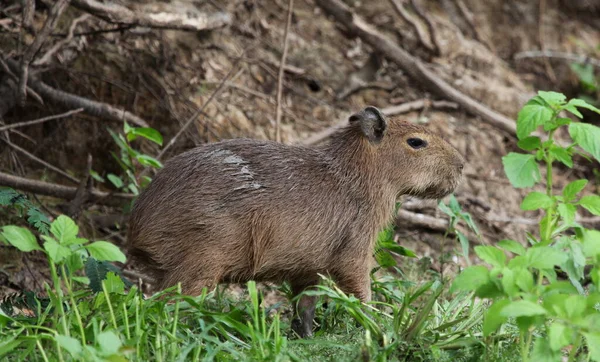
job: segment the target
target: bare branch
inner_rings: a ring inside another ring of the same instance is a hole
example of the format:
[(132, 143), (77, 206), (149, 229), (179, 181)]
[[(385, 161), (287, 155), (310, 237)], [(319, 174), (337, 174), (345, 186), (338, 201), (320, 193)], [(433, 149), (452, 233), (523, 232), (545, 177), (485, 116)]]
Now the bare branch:
[(94, 0), (73, 0), (73, 5), (78, 8), (104, 20), (111, 23), (156, 28), (196, 31), (219, 28), (231, 24), (231, 18), (230, 14), (222, 12), (211, 14), (198, 13), (194, 14), (184, 13), (174, 13), (162, 12), (150, 13), (136, 12), (113, 2), (102, 3)]
[(287, 19), (284, 36), (283, 49), (282, 56), (280, 61), (278, 79), (277, 97), (276, 118), (276, 141), (281, 142), (280, 128), (280, 124), (282, 115), (281, 106), (281, 102), (283, 87), (283, 81), (285, 62), (287, 56), (288, 48), (288, 40), (289, 30), (291, 22), (293, 10), (293, 0), (289, 0), (288, 9)]
[(564, 60), (586, 64), (589, 64), (595, 67), (600, 68), (600, 59), (593, 58), (586, 55), (575, 54), (563, 52), (553, 51), (526, 51), (515, 54), (514, 59), (519, 60), (529, 58), (551, 58)]
[(82, 112), (85, 109), (80, 108), (78, 109), (72, 110), (64, 113), (50, 116), (34, 120), (14, 123), (4, 126), (0, 126), (0, 132), (11, 129), (22, 127), (29, 126), (42, 123), (52, 120), (63, 118)]
[(55, 28), (59, 18), (62, 13), (66, 8), (70, 1), (71, 0), (58, 0), (50, 10), (47, 18), (41, 30), (37, 35), (33, 42), (27, 49), (22, 56), (19, 72), (19, 82), (18, 89), (19, 95), (18, 99), (21, 106), (24, 106), (27, 93), (28, 68), (34, 57), (39, 51), (44, 42), (48, 36)]
[(457, 103), (467, 111), (472, 114), (480, 116), (487, 123), (510, 134), (514, 135), (516, 131), (515, 121), (496, 112), (456, 89), (427, 68), (425, 64), (401, 48), (393, 41), (376, 30), (363, 19), (352, 12), (348, 6), (338, 0), (316, 0), (317, 4), (329, 14), (336, 18), (338, 22), (351, 32), (355, 34), (368, 44), (404, 69), (411, 78), (422, 84), (430, 90)]
[[(76, 196), (77, 191), (77, 187), (71, 187), (29, 179), (0, 172), (0, 185), (10, 187), (27, 192), (71, 200)], [(124, 202), (133, 200), (134, 195), (121, 193), (109, 193), (93, 189), (90, 195), (93, 201), (100, 204), (116, 206), (116, 205), (122, 205)]]
[(60, 41), (53, 45), (51, 49), (50, 49), (39, 59), (33, 62), (33, 65), (40, 66), (47, 65), (50, 61), (53, 55), (72, 40), (74, 35), (74, 31), (78, 24), (84, 21), (90, 17), (90, 14), (85, 14), (75, 19), (74, 19), (68, 31), (66, 38)]
[(409, 13), (404, 7), (404, 1), (398, 0), (390, 0), (394, 8), (400, 17), (410, 25), (411, 25), (417, 34), (418, 37), (421, 44), (430, 51), (435, 51), (434, 47), (427, 38), (425, 33), (418, 23)]
[[(43, 97), (52, 101), (57, 104), (61, 104), (68, 108), (83, 108), (86, 113), (96, 116), (120, 122), (126, 121), (141, 127), (148, 127), (148, 124), (141, 118), (127, 111), (118, 109), (108, 104), (92, 100), (55, 89), (34, 77), (28, 80), (29, 86)], [(18, 67), (16, 61), (6, 58), (6, 62), (11, 69)]]
[(59, 168), (43, 160), (32, 154), (26, 150), (14, 144), (7, 139), (0, 137), (0, 139), (10, 147), (16, 151), (24, 155), (34, 161), (40, 164), (49, 169), (69, 180), (75, 183), (80, 183), (79, 179), (75, 178)]

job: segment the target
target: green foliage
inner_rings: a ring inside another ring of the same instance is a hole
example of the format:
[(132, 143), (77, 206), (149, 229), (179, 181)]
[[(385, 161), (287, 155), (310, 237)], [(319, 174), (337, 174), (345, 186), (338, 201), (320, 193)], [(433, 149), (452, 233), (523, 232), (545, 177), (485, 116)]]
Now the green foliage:
[(111, 153), (114, 159), (117, 161), (123, 172), (120, 176), (112, 173), (106, 175), (106, 179), (91, 169), (90, 174), (97, 182), (106, 182), (107, 179), (115, 188), (125, 192), (129, 192), (136, 195), (151, 182), (151, 177), (141, 175), (140, 169), (148, 167), (155, 168), (162, 168), (163, 166), (161, 162), (150, 155), (144, 154), (133, 148), (131, 143), (139, 138), (143, 138), (160, 146), (163, 144), (163, 137), (158, 131), (152, 128), (142, 127), (131, 127), (125, 121), (123, 130), (123, 134), (117, 133), (109, 128), (108, 131), (119, 149), (119, 154)]
[[(522, 210), (542, 210), (545, 214), (540, 224), (539, 237), (527, 235), (531, 246), (526, 248), (514, 240), (502, 240), (495, 246), (477, 246), (474, 251), (490, 267), (476, 266), (465, 269), (453, 282), (452, 291), (470, 291), (480, 298), (490, 299), (493, 305), (484, 313), (483, 332), (485, 336), (492, 336), (501, 328), (508, 328), (513, 322), (520, 332), (520, 352), (523, 361), (560, 361), (565, 346), (571, 346), (569, 361), (573, 361), (579, 355), (584, 359), (600, 361), (600, 357), (596, 351), (600, 335), (600, 310), (596, 307), (600, 301), (600, 232), (586, 229), (574, 221), (577, 209), (582, 208), (600, 216), (600, 197), (596, 195), (580, 196), (587, 184), (588, 180), (577, 180), (567, 185), (559, 195), (552, 188), (553, 162), (558, 161), (569, 167), (573, 166), (572, 157), (579, 147), (600, 161), (600, 127), (557, 117), (560, 112), (565, 111), (581, 118), (580, 107), (600, 114), (600, 110), (580, 99), (567, 100), (563, 94), (541, 91), (520, 111), (517, 123), (518, 147), (533, 154), (511, 153), (503, 158), (505, 172), (514, 187), (532, 187), (541, 180), (537, 160), (546, 164), (546, 192), (531, 191), (524, 199), (521, 205)], [(554, 141), (553, 136), (556, 129), (566, 125), (574, 144), (564, 147)], [(582, 285), (585, 267), (591, 269), (592, 284), (586, 291)], [(546, 141), (529, 135), (541, 126), (549, 133)], [(567, 272), (569, 282), (558, 281), (556, 273), (557, 268)], [(514, 254), (509, 259), (504, 251)]]

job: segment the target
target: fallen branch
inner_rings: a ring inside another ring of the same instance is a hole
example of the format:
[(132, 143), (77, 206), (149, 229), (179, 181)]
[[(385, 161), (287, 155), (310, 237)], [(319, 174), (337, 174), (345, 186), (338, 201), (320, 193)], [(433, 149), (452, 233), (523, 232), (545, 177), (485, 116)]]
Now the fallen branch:
[(113, 2), (103, 3), (93, 0), (73, 0), (74, 6), (99, 18), (110, 23), (155, 28), (170, 29), (192, 31), (199, 31), (219, 28), (231, 24), (232, 20), (230, 14), (223, 12), (219, 12), (211, 14), (198, 13), (194, 14), (187, 13), (153, 12), (146, 12), (134, 11), (128, 8), (117, 4)]
[(563, 52), (551, 51), (526, 51), (515, 54), (514, 59), (519, 60), (527, 58), (551, 58), (565, 60), (585, 64), (589, 64), (595, 67), (600, 68), (600, 59), (592, 58), (588, 56)]
[[(77, 187), (70, 187), (41, 181), (29, 179), (0, 172), (0, 186), (5, 186), (31, 193), (55, 197), (64, 199), (71, 200), (77, 195)], [(121, 205), (125, 202), (133, 200), (134, 195), (122, 193), (110, 193), (93, 189), (91, 192), (91, 200), (100, 204), (115, 206)]]
[(89, 14), (85, 14), (73, 20), (72, 24), (69, 28), (67, 36), (63, 39), (55, 44), (39, 59), (33, 62), (33, 65), (38, 67), (46, 65), (50, 63), (52, 56), (73, 39), (74, 35), (74, 31), (78, 24), (88, 19), (90, 16)]
[(54, 115), (33, 120), (14, 123), (3, 126), (0, 126), (0, 132), (11, 129), (22, 127), (29, 126), (42, 123), (52, 120), (68, 117), (68, 116), (82, 112), (85, 109), (80, 108), (73, 110), (60, 114)]
[(283, 50), (279, 66), (278, 83), (277, 93), (276, 114), (276, 141), (281, 143), (280, 127), (282, 112), (281, 107), (283, 88), (283, 82), (285, 62), (287, 56), (288, 48), (288, 40), (289, 30), (291, 23), (293, 8), (294, 0), (289, 0), (288, 9), (287, 19), (285, 28), (283, 46)]
[(430, 90), (457, 103), (471, 114), (481, 116), (483, 121), (512, 135), (517, 131), (514, 120), (496, 112), (468, 96), (457, 90), (430, 70), (419, 60), (401, 48), (393, 41), (376, 30), (364, 20), (352, 12), (348, 6), (338, 0), (316, 0), (317, 4), (332, 16), (350, 32), (355, 34), (372, 47), (404, 69), (410, 77)]
[[(422, 109), (426, 107), (458, 109), (458, 105), (456, 103), (445, 101), (431, 101), (426, 99), (418, 100), (417, 101), (409, 102), (400, 105), (388, 107), (381, 110), (384, 115), (391, 116), (410, 112)], [(308, 145), (313, 145), (318, 143), (329, 137), (342, 127), (348, 123), (347, 118), (330, 127), (301, 141), (301, 144)]]
[[(43, 97), (50, 100), (55, 103), (63, 105), (68, 108), (83, 108), (85, 112), (91, 115), (120, 122), (126, 121), (141, 127), (148, 127), (148, 124), (141, 118), (127, 111), (118, 109), (108, 104), (92, 100), (56, 89), (49, 86), (35, 77), (30, 77), (28, 81), (29, 86)], [(14, 60), (8, 59), (4, 59), (11, 69), (19, 68), (17, 64)]]

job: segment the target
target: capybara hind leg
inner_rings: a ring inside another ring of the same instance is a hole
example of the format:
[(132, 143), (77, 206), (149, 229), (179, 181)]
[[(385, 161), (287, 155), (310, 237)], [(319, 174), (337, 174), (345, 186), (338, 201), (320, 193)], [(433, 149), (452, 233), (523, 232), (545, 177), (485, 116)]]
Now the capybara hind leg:
[[(316, 296), (303, 295), (294, 302), (294, 318), (292, 321), (292, 328), (301, 338), (312, 336), (313, 323), (315, 312), (316, 300)], [(302, 281), (304, 282), (292, 282), (292, 292), (294, 296), (294, 299), (305, 290), (318, 283), (316, 279), (310, 282)]]
[(371, 282), (368, 268), (357, 267), (353, 269), (351, 268), (343, 270), (335, 275), (335, 279), (341, 290), (348, 294), (352, 294), (363, 302), (369, 302), (371, 299)]

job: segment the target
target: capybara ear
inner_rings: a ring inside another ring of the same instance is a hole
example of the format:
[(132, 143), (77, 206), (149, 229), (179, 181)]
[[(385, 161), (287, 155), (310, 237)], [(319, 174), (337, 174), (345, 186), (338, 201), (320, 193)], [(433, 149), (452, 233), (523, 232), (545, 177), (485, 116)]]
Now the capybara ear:
[(363, 110), (350, 116), (349, 121), (350, 123), (359, 122), (362, 133), (363, 133), (371, 143), (376, 144), (380, 142), (384, 136), (387, 126), (387, 122), (384, 116), (379, 109), (369, 106)]

